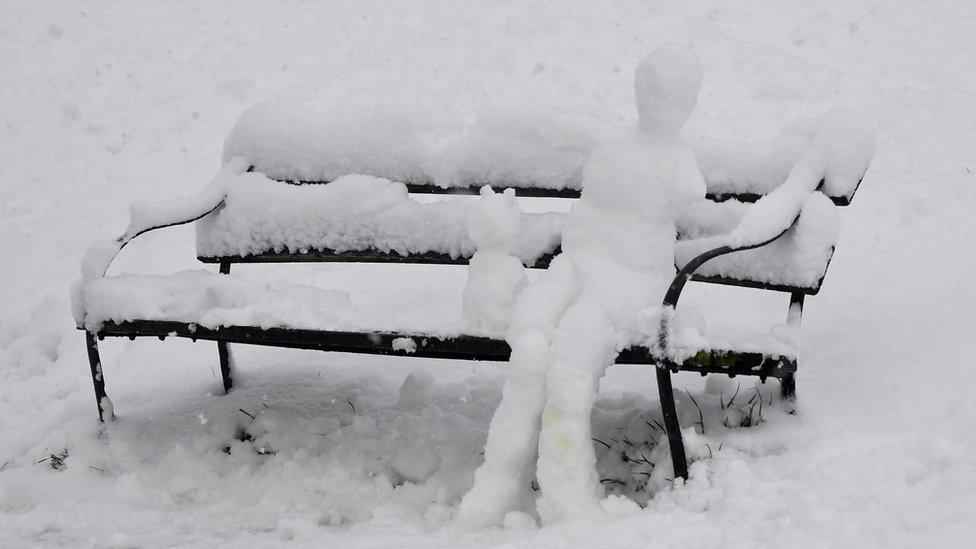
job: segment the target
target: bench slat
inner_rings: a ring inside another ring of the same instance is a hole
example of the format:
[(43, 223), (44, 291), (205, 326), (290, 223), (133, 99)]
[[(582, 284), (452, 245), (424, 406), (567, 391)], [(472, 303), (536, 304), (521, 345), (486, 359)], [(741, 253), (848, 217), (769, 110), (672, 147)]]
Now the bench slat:
[[(361, 332), (325, 331), (285, 328), (264, 328), (245, 326), (230, 326), (213, 329), (190, 323), (153, 320), (134, 320), (120, 323), (106, 322), (96, 334), (100, 339), (106, 337), (176, 337), (244, 344), (363, 354), (408, 356), (428, 358), (508, 362), (511, 352), (509, 345), (502, 340), (471, 336), (444, 338), (424, 335), (387, 332)], [(677, 367), (677, 371), (689, 371), (704, 374), (712, 373), (780, 378), (796, 373), (795, 358), (766, 356), (760, 353), (715, 350), (700, 352)], [(657, 362), (645, 347), (632, 347), (622, 351), (616, 360), (617, 364), (653, 365)], [(416, 351), (410, 352), (394, 348), (394, 339), (409, 337), (416, 343)]]
[[(268, 263), (369, 263), (392, 264), (455, 265), (467, 266), (471, 258), (462, 256), (452, 257), (447, 254), (429, 252), (404, 256), (394, 252), (383, 252), (374, 250), (337, 252), (333, 250), (326, 249), (294, 253), (286, 251), (272, 251), (243, 256), (197, 256), (200, 262), (209, 264)], [(821, 288), (824, 277), (821, 278), (816, 287), (802, 287), (767, 283), (721, 277), (693, 275), (691, 281), (791, 293), (801, 293), (807, 295), (816, 295)], [(542, 256), (533, 264), (526, 267), (534, 269), (547, 269), (554, 257), (560, 253), (558, 248), (555, 252)]]
[[(510, 188), (514, 190), (516, 196), (534, 198), (579, 199), (581, 190), (567, 188), (559, 189), (554, 189), (514, 185), (492, 184), (492, 188), (497, 192)], [(428, 183), (404, 183), (409, 193), (420, 194), (451, 195), (478, 195), (481, 185), (447, 187), (442, 187)], [(733, 200), (745, 203), (753, 203), (759, 200), (763, 195), (752, 193), (717, 193), (707, 192), (706, 198), (714, 202), (722, 202)], [(321, 185), (330, 183), (330, 181), (291, 180), (273, 179), (282, 182), (297, 185)], [(827, 196), (837, 206), (848, 206), (854, 194), (850, 196)]]
[[(215, 257), (199, 256), (198, 260), (204, 263), (292, 263), (315, 262), (348, 263), (430, 264), (447, 265), (468, 265), (471, 257), (463, 256), (452, 257), (448, 254), (433, 252), (404, 255), (394, 252), (384, 252), (376, 250), (350, 250), (341, 252), (329, 249), (323, 249), (295, 253), (287, 251), (271, 251), (243, 256), (219, 256)], [(558, 248), (555, 252), (542, 256), (534, 263), (527, 268), (546, 269), (559, 252)]]

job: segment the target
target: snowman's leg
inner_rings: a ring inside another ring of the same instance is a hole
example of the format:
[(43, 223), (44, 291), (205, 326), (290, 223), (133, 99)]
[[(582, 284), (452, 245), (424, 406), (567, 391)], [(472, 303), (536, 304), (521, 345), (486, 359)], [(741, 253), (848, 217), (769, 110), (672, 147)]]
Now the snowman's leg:
[(567, 283), (569, 265), (565, 264), (546, 274), (551, 275), (527, 287), (513, 313), (512, 329), (509, 341), (513, 349), (501, 400), (490, 424), (485, 450), (485, 462), (476, 470), (473, 487), (463, 499), (459, 509), (458, 520), (470, 527), (484, 527), (500, 523), (505, 513), (516, 508), (522, 495), (528, 491), (538, 445), (539, 422), (544, 402), (546, 377), (550, 362), (550, 342), (555, 325), (562, 313), (575, 296), (575, 286)]
[(613, 362), (616, 352), (616, 332), (600, 306), (593, 301), (581, 297), (564, 315), (552, 344), (553, 361), (548, 374), (545, 412), (543, 412), (539, 447), (538, 476), (542, 494), (538, 504), (539, 513), (545, 524), (567, 519), (598, 517), (604, 515), (599, 503), (604, 493), (595, 469), (596, 463), (592, 440), (591, 413), (596, 398), (599, 382), (606, 368)]

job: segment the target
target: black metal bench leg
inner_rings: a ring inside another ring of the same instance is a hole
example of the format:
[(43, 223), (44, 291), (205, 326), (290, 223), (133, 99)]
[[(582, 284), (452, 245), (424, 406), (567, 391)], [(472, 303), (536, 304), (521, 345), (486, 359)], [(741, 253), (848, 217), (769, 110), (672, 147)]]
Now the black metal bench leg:
[[(791, 296), (787, 320), (787, 325), (793, 328), (799, 329), (803, 308), (805, 295), (795, 291)], [(796, 396), (796, 390), (795, 373), (789, 373), (781, 379), (781, 397), (785, 400), (795, 400)]]
[(781, 384), (781, 397), (785, 400), (795, 400), (796, 395), (795, 378), (795, 374), (789, 373), (780, 380)]
[(115, 420), (114, 410), (106, 393), (103, 373), (95, 334), (86, 330), (86, 344), (94, 390), (97, 408), (100, 421), (111, 420)]
[(656, 366), (658, 388), (661, 406), (672, 458), (675, 479), (688, 477), (687, 462), (681, 434), (679, 421), (677, 416), (671, 379), (671, 374), (668, 367)]
[[(229, 343), (222, 341), (217, 342), (221, 375), (224, 392), (226, 395), (233, 387), (233, 381), (231, 375), (231, 371), (233, 364), (233, 359), (229, 345)], [(219, 273), (225, 275), (230, 273), (231, 262), (221, 262), (219, 265)]]
[(217, 342), (219, 358), (221, 375), (225, 395), (233, 388), (233, 381), (231, 376), (231, 372), (233, 361), (230, 348), (229, 343), (222, 341)]

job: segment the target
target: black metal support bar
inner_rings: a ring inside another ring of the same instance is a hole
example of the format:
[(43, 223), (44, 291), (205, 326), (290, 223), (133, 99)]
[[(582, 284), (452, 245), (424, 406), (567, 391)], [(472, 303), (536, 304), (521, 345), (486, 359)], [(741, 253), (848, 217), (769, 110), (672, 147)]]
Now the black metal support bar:
[(392, 355), (464, 360), (508, 361), (511, 351), (506, 341), (473, 336), (439, 337), (420, 334), (404, 334), (389, 332), (353, 332), (282, 328), (262, 328), (243, 326), (233, 326), (210, 328), (181, 322), (140, 320), (120, 323), (105, 323), (98, 333), (98, 337), (130, 337), (149, 336), (161, 338), (172, 336), (195, 340), (218, 341), (265, 346), (378, 355)]
[(664, 422), (668, 438), (674, 472), (674, 479), (681, 478), (687, 479), (688, 475), (687, 460), (680, 430), (680, 426), (676, 411), (670, 370), (659, 365), (656, 369), (657, 384)]
[[(367, 333), (239, 326), (208, 328), (194, 324), (170, 321), (140, 320), (118, 323), (106, 322), (96, 335), (100, 337), (176, 337), (208, 341), (223, 341), (229, 343), (380, 355), (394, 355), (461, 360), (508, 361), (512, 350), (504, 340), (470, 336), (440, 337), (414, 333), (372, 332)], [(682, 363), (672, 365), (671, 371), (688, 371), (702, 374), (717, 373), (731, 376), (746, 375), (781, 378), (790, 373), (791, 358), (768, 356), (758, 353), (713, 350), (699, 352)], [(621, 351), (616, 360), (616, 364), (650, 365), (658, 363), (659, 359), (646, 347), (636, 346)], [(408, 338), (416, 343), (416, 349), (411, 353), (408, 346), (398, 345), (394, 348), (394, 340)]]
[[(514, 183), (490, 183), (497, 192), (510, 188), (520, 197), (575, 199), (580, 197), (581, 193), (579, 189), (564, 188), (558, 189), (531, 187)], [(482, 184), (474, 183), (463, 186), (441, 187), (429, 182), (415, 182), (413, 183), (404, 183), (409, 193), (422, 194), (472, 195), (478, 194)], [(706, 192), (706, 198), (715, 202), (721, 202), (732, 200), (747, 203), (757, 202), (763, 195), (756, 193), (726, 193)], [(294, 185), (321, 185), (330, 183), (330, 180), (292, 180), (273, 177), (271, 179)], [(827, 196), (838, 206), (848, 206), (853, 196), (853, 191), (850, 196)]]
[[(408, 264), (431, 265), (468, 265), (471, 257), (463, 256), (452, 257), (447, 254), (432, 252), (404, 255), (393, 252), (386, 252), (375, 250), (357, 250), (337, 251), (328, 249), (301, 252), (277, 251), (272, 250), (244, 256), (197, 256), (199, 261), (210, 264), (217, 263), (221, 265), (235, 263), (299, 263), (314, 262)], [(801, 287), (714, 276), (704, 276), (692, 274), (691, 281), (792, 293), (799, 292), (809, 295), (817, 295), (823, 282), (823, 276), (815, 287)], [(529, 269), (547, 269), (554, 258), (562, 252), (558, 247), (552, 251), (539, 257), (535, 262), (527, 265)]]
[[(204, 263), (296, 263), (315, 262), (412, 264), (429, 265), (469, 265), (471, 256), (453, 256), (443, 253), (433, 252), (413, 253), (405, 256), (393, 251), (387, 252), (371, 249), (338, 251), (330, 249), (320, 249), (301, 252), (277, 251), (272, 250), (244, 256), (198, 256), (198, 260)], [(558, 247), (552, 251), (543, 255), (527, 266), (529, 268), (545, 269), (561, 251)]]
[[(515, 191), (516, 196), (534, 198), (550, 198), (573, 199), (579, 198), (581, 194), (580, 189), (565, 188), (557, 189), (525, 186), (514, 183), (491, 183), (492, 188), (498, 193), (510, 188)], [(463, 186), (441, 187), (429, 182), (404, 183), (409, 193), (418, 194), (453, 195), (478, 195), (482, 184), (473, 183)], [(294, 185), (322, 185), (329, 184), (331, 180), (293, 180), (277, 178), (270, 178), (278, 181)]]
[[(86, 345), (93, 385), (99, 420), (103, 422), (107, 419), (111, 420), (115, 418), (113, 409), (105, 410), (104, 408), (107, 397), (97, 342), (94, 334), (86, 330), (85, 332), (86, 340)], [(108, 413), (108, 418), (106, 418), (106, 410)]]
[(217, 344), (222, 383), (225, 395), (233, 388), (233, 380), (231, 375), (233, 364), (233, 357), (228, 343), (223, 341), (218, 341)]
[[(224, 394), (227, 394), (233, 387), (233, 381), (231, 373), (233, 362), (233, 358), (229, 344), (225, 341), (217, 341), (219, 363)], [(221, 262), (219, 268), (219, 273), (225, 275), (230, 274), (231, 262)]]

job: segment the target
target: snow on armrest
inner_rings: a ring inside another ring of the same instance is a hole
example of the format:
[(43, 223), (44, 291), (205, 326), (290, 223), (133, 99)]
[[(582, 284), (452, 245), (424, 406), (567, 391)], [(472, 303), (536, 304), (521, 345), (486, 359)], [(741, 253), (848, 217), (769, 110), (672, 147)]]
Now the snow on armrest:
[(195, 221), (215, 210), (224, 198), (228, 181), (244, 172), (248, 165), (246, 160), (238, 157), (229, 160), (210, 184), (201, 191), (189, 196), (161, 201), (148, 201), (133, 203), (130, 207), (130, 222), (125, 232), (115, 240), (99, 240), (92, 243), (83, 256), (81, 267), (81, 278), (72, 285), (72, 309), (75, 320), (80, 327), (84, 322), (85, 312), (81, 297), (81, 292), (84, 285), (91, 281), (104, 276), (115, 257), (131, 240), (144, 233), (156, 229)]

